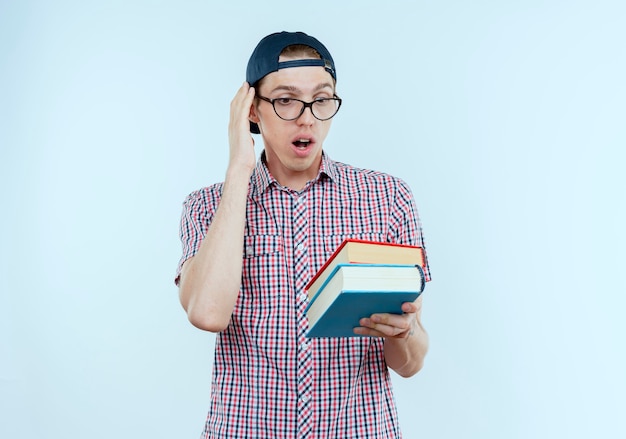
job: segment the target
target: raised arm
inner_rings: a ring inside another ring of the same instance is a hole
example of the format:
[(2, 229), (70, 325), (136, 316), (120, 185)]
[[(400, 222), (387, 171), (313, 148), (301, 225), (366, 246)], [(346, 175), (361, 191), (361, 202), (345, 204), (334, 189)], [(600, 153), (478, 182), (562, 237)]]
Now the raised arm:
[(186, 261), (182, 268), (179, 285), (179, 297), (191, 323), (198, 328), (213, 332), (219, 332), (227, 327), (240, 289), (243, 260), (242, 256), (248, 187), (250, 177), (255, 165), (254, 141), (250, 133), (248, 117), (254, 96), (254, 90), (245, 82), (231, 102), (229, 132), (230, 155), (220, 202), (210, 225), (197, 253)]

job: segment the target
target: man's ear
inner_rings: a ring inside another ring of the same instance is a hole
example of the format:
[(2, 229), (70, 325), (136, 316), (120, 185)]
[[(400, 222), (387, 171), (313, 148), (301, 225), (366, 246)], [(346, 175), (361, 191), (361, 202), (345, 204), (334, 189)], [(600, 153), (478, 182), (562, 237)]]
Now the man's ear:
[(256, 123), (258, 124), (259, 120), (259, 119), (256, 107), (254, 103), (253, 103), (250, 108), (249, 119), (251, 122)]

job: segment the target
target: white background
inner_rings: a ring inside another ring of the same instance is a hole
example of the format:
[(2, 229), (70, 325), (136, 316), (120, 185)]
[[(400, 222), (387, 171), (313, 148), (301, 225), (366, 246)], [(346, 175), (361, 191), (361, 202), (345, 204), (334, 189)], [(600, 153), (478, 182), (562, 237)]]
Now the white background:
[(338, 66), (338, 93), (345, 101), (324, 147), (333, 159), (393, 173), (410, 183), (420, 209), (434, 278), (424, 296), (424, 321), (432, 340), (424, 370), (409, 380), (393, 377), (405, 438), (626, 438), (625, 265), (626, 7), (622, 1), (326, 1), (311, 2), (107, 1), (0, 1), (0, 244), (0, 438), (197, 438), (208, 408), (213, 336), (191, 327), (180, 307), (173, 279), (180, 252), (178, 225), (183, 198), (193, 190), (223, 179), (227, 158), (227, 127), (229, 101), (243, 81), (248, 56), (260, 38), (277, 30), (303, 30), (325, 42)]

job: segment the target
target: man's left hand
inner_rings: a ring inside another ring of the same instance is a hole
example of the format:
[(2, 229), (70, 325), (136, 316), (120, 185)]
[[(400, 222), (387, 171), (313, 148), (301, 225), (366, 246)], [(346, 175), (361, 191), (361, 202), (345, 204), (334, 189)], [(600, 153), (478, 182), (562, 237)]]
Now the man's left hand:
[(418, 318), (421, 308), (422, 299), (420, 296), (415, 302), (407, 302), (402, 305), (403, 314), (377, 313), (371, 315), (370, 317), (362, 318), (359, 322), (361, 326), (354, 329), (354, 333), (358, 335), (391, 338), (407, 338), (413, 333), (418, 325)]

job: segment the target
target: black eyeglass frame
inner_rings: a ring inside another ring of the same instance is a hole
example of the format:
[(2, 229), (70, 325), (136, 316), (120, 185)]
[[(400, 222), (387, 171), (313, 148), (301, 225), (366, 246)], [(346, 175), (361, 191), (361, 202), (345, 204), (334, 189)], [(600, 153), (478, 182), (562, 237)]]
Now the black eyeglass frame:
[[(281, 119), (287, 121), (292, 121), (297, 119), (303, 114), (307, 107), (311, 109), (312, 114), (317, 120), (324, 121), (332, 119), (338, 112), (340, 108), (343, 100), (334, 94), (332, 98), (320, 98), (313, 101), (309, 102), (294, 98), (278, 98), (272, 99), (259, 95), (254, 96), (271, 104), (273, 108), (276, 115)], [(274, 103), (281, 99), (288, 99), (299, 102), (303, 104), (300, 113), (295, 117), (287, 119), (279, 115)], [(322, 119), (316, 115), (313, 109), (313, 104), (320, 101), (329, 101), (331, 100), (337, 102), (337, 106), (335, 111), (333, 115), (327, 118)]]

